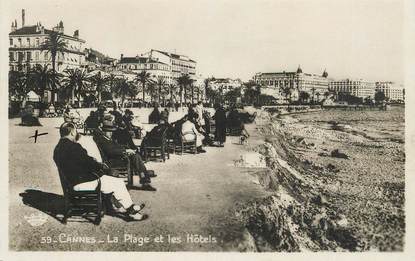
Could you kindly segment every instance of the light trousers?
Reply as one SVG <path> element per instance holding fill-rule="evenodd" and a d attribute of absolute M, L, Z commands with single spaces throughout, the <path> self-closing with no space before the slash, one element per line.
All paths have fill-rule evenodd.
<path fill-rule="evenodd" d="M 110 176 L 104 175 L 100 178 L 101 182 L 101 192 L 105 194 L 113 193 L 113 195 L 118 202 L 126 209 L 132 205 L 133 203 L 130 195 L 123 180 L 123 179 Z M 95 180 L 79 184 L 74 186 L 74 191 L 93 190 L 98 186 L 98 180 Z"/>

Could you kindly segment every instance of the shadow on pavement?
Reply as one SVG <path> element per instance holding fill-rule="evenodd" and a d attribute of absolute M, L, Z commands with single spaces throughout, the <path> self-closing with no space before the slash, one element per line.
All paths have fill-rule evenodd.
<path fill-rule="evenodd" d="M 64 196 L 51 193 L 45 192 L 38 190 L 28 189 L 23 192 L 19 194 L 22 198 L 23 203 L 28 206 L 35 208 L 49 215 L 54 218 L 60 222 L 62 222 L 64 211 Z M 58 218 L 58 214 L 60 217 L 62 218 Z"/>

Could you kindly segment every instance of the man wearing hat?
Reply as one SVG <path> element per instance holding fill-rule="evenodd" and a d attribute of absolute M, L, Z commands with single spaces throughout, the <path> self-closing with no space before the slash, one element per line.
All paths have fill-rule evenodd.
<path fill-rule="evenodd" d="M 133 149 L 124 146 L 118 143 L 113 140 L 113 134 L 117 129 L 114 123 L 114 115 L 106 114 L 103 119 L 101 130 L 95 133 L 93 138 L 97 145 L 109 159 L 120 159 L 127 155 L 130 159 L 132 170 L 134 173 L 140 177 L 140 184 L 142 184 L 142 189 L 150 191 L 156 191 L 156 189 L 150 185 L 151 182 L 149 174 L 139 154 Z M 154 178 L 157 175 L 153 175 Z"/>
<path fill-rule="evenodd" d="M 89 156 L 87 152 L 78 142 L 80 136 L 73 123 L 69 122 L 67 123 L 63 123 L 60 127 L 60 139 L 54 150 L 53 158 L 58 168 L 62 171 L 69 183 L 75 191 L 90 190 L 95 189 L 98 184 L 98 179 L 100 180 L 102 193 L 107 194 L 111 194 L 126 211 L 125 215 L 134 220 L 139 221 L 146 219 L 148 215 L 139 213 L 144 207 L 144 203 L 139 206 L 134 204 L 123 181 L 117 178 L 107 175 L 108 166 L 103 163 L 97 162 L 94 158 Z"/>
<path fill-rule="evenodd" d="M 122 118 L 126 126 L 127 131 L 132 132 L 136 138 L 141 138 L 141 129 L 140 127 L 133 124 L 132 122 L 134 118 L 134 114 L 131 110 L 127 109 L 126 109 L 123 117 Z"/>

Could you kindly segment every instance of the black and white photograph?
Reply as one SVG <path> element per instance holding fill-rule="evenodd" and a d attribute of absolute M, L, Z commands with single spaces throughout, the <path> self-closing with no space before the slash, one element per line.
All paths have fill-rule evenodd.
<path fill-rule="evenodd" d="M 5 250 L 15 253 L 41 252 L 182 252 L 274 253 L 325 253 L 352 252 L 358 256 L 368 252 L 404 254 L 411 249 L 409 230 L 413 231 L 409 198 L 410 169 L 406 168 L 408 148 L 415 143 L 415 136 L 405 136 L 412 116 L 408 99 L 414 85 L 407 79 L 415 75 L 407 70 L 409 36 L 407 2 L 402 0 L 320 0 L 312 1 L 260 0 L 256 1 L 206 0 L 184 1 L 15 0 L 2 3 L 1 68 L 5 140 L 2 144 L 4 151 L 4 226 L 6 236 L 1 243 Z"/>

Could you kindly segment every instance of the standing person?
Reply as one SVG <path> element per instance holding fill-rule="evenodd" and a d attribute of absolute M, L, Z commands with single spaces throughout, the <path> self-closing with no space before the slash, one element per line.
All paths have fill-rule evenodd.
<path fill-rule="evenodd" d="M 86 150 L 78 143 L 80 136 L 73 123 L 67 122 L 69 123 L 63 123 L 60 127 L 60 139 L 54 150 L 53 158 L 58 168 L 62 170 L 66 178 L 75 191 L 88 190 L 95 189 L 98 184 L 98 178 L 101 182 L 101 193 L 108 194 L 112 193 L 115 198 L 126 211 L 126 215 L 134 220 L 140 221 L 149 217 L 145 214 L 138 213 L 144 208 L 144 203 L 140 206 L 136 206 L 133 202 L 124 183 L 121 179 L 103 174 L 109 169 L 107 165 L 96 161 L 96 160 L 88 155 Z"/>
<path fill-rule="evenodd" d="M 197 121 L 199 126 L 205 130 L 206 130 L 205 127 L 205 121 L 203 115 L 204 110 L 203 105 L 201 101 L 199 101 L 196 106 L 195 108 L 195 112 L 196 112 L 198 116 Z"/>
<path fill-rule="evenodd" d="M 158 123 L 160 119 L 160 112 L 158 106 L 158 104 L 156 103 L 152 112 L 150 113 L 148 121 L 149 124 L 158 124 Z"/>
<path fill-rule="evenodd" d="M 215 140 L 219 142 L 219 147 L 223 147 L 226 140 L 226 126 L 227 122 L 226 117 L 226 113 L 223 107 L 219 104 L 215 104 L 215 107 L 216 111 L 214 116 L 215 122 L 215 129 L 216 127 L 215 136 Z"/>

